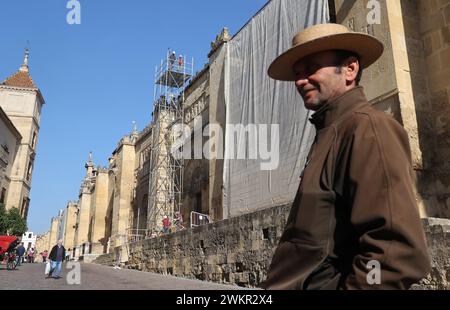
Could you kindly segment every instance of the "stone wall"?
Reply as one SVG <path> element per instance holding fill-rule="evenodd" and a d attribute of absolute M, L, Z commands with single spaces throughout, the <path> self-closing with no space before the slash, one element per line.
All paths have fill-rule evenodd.
<path fill-rule="evenodd" d="M 89 227 L 88 240 L 91 245 L 91 250 L 90 254 L 100 254 L 104 253 L 104 248 L 103 244 L 105 235 L 105 221 L 108 205 L 108 195 L 109 177 L 107 169 L 98 167 L 95 184 L 91 198 Z"/>
<path fill-rule="evenodd" d="M 51 227 L 49 232 L 48 243 L 46 247 L 50 252 L 50 250 L 57 242 L 58 232 L 58 228 L 60 220 L 60 217 L 53 217 L 51 221 Z"/>
<path fill-rule="evenodd" d="M 121 248 L 129 254 L 126 264 L 127 268 L 153 272 L 222 283 L 235 283 L 242 286 L 255 286 L 264 279 L 272 256 L 285 224 L 290 206 L 286 205 L 249 214 L 178 232 L 158 238 L 148 239 Z M 99 257 L 94 263 L 113 265 L 114 254 L 107 254 Z"/>
<path fill-rule="evenodd" d="M 441 290 L 443 289 L 450 290 L 450 220 L 437 218 L 427 218 L 422 220 L 423 222 L 429 248 L 429 252 L 432 259 L 432 269 L 430 275 L 418 285 L 414 286 L 414 289 L 437 289 Z"/>
<path fill-rule="evenodd" d="M 75 230 L 74 226 L 75 227 L 77 219 L 77 213 L 78 209 L 77 202 L 69 202 L 66 208 L 67 215 L 66 217 L 64 233 L 63 240 L 63 244 L 67 250 L 70 250 L 72 252 L 74 246 Z"/>
<path fill-rule="evenodd" d="M 270 262 L 287 219 L 290 205 L 283 205 L 198 227 L 157 238 L 149 239 L 132 244 L 122 248 L 123 253 L 122 257 L 129 257 L 125 264 L 126 268 L 222 283 L 230 283 L 248 287 L 256 286 L 265 279 Z M 428 218 L 423 220 L 433 261 L 433 269 L 429 277 L 414 289 L 450 289 L 450 220 Z M 107 254 L 99 257 L 94 262 L 99 264 L 113 265 L 114 254 Z"/>
<path fill-rule="evenodd" d="M 419 175 L 419 190 L 426 206 L 428 204 L 428 216 L 450 218 L 450 87 L 450 0 L 417 0 L 416 8 L 420 23 L 416 26 L 422 40 L 425 63 L 424 70 L 420 70 L 417 75 L 425 78 L 425 86 L 428 92 L 427 101 L 423 105 L 427 104 L 425 113 L 418 113 L 418 121 L 422 123 L 421 128 L 425 128 L 423 138 L 423 151 L 425 158 L 425 169 Z M 420 81 L 417 85 L 424 84 Z M 406 0 L 401 3 L 408 3 Z"/>
<path fill-rule="evenodd" d="M 384 54 L 375 64 L 364 70 L 362 81 L 368 100 L 378 108 L 394 116 L 404 127 L 408 133 L 411 147 L 413 163 L 417 178 L 418 198 L 419 209 L 422 217 L 435 217 L 450 218 L 450 135 L 450 0 L 380 0 L 380 24 L 368 25 L 367 16 L 369 12 L 367 0 L 356 1 L 330 0 L 335 9 L 336 21 L 356 31 L 361 31 L 374 35 L 385 44 Z"/>

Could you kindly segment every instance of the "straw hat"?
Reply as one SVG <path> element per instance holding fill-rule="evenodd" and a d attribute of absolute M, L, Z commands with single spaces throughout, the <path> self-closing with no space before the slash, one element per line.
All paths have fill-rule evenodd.
<path fill-rule="evenodd" d="M 354 52 L 360 56 L 360 65 L 364 68 L 366 68 L 376 61 L 383 53 L 383 43 L 373 36 L 357 32 L 350 31 L 347 27 L 337 24 L 318 24 L 303 30 L 295 35 L 292 41 L 292 47 L 276 58 L 269 67 L 268 74 L 272 79 L 287 81 L 294 81 L 296 78 L 293 69 L 294 64 L 306 56 L 319 52 L 330 50 L 345 50 Z"/>

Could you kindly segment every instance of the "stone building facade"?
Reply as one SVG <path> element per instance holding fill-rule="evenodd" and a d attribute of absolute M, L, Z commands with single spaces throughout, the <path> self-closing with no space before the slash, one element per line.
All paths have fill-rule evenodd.
<path fill-rule="evenodd" d="M 119 142 L 110 159 L 108 167 L 95 167 L 91 153 L 85 165 L 86 173 L 81 185 L 77 202 L 69 202 L 64 212 L 66 216 L 66 223 L 63 237 L 66 248 L 71 250 L 71 258 L 75 259 L 92 257 L 106 252 L 110 249 L 121 244 L 119 240 L 125 240 L 133 218 L 133 190 L 135 182 L 135 145 L 138 133 L 134 130 L 130 135 L 124 136 Z"/>
<path fill-rule="evenodd" d="M 60 226 L 61 218 L 61 216 L 59 215 L 57 216 L 52 218 L 49 232 L 48 239 L 47 247 L 49 250 L 56 244 L 58 240 L 58 236 L 59 232 L 58 230 Z"/>
<path fill-rule="evenodd" d="M 63 212 L 65 220 L 64 219 L 63 233 L 62 237 L 64 246 L 72 255 L 74 246 L 74 237 L 77 215 L 78 207 L 77 202 L 69 201 L 66 207 Z M 50 245 L 46 247 L 50 249 Z"/>
<path fill-rule="evenodd" d="M 104 253 L 105 243 L 105 227 L 106 229 L 105 221 L 108 204 L 108 194 L 109 180 L 108 169 L 98 167 L 96 171 L 95 181 L 92 188 L 91 203 L 90 202 L 89 221 L 88 239 L 89 247 L 89 253 L 95 253 L 99 254 Z"/>
<path fill-rule="evenodd" d="M 46 250 L 49 251 L 50 251 L 49 244 L 49 237 L 50 233 L 49 231 L 45 233 L 38 235 L 36 239 L 36 253 L 41 253 Z M 42 258 L 40 255 L 36 255 L 36 262 L 40 262 Z"/>
<path fill-rule="evenodd" d="M 183 225 L 188 226 L 190 222 L 190 215 L 191 211 L 203 214 L 209 214 L 209 164 L 208 160 L 204 158 L 203 154 L 196 154 L 196 151 L 201 150 L 205 142 L 205 138 L 203 135 L 205 128 L 209 123 L 209 65 L 207 64 L 194 78 L 185 90 L 184 113 L 184 124 L 190 128 L 191 132 L 190 141 L 191 155 L 191 159 L 185 159 L 183 170 L 183 199 L 180 210 L 184 221 Z"/>
<path fill-rule="evenodd" d="M 0 136 L 0 204 L 5 204 L 8 191 L 11 181 L 10 177 L 13 163 L 17 153 L 20 142 L 22 138 L 20 134 L 8 117 L 0 106 L 0 132 L 2 133 Z"/>
<path fill-rule="evenodd" d="M 88 236 L 89 232 L 90 216 L 92 196 L 92 190 L 94 186 L 95 182 L 95 177 L 94 164 L 92 159 L 92 155 L 90 154 L 88 162 L 85 165 L 86 170 L 86 174 L 80 188 L 77 206 L 78 206 L 76 223 L 74 230 L 74 246 L 72 256 L 74 257 L 78 257 L 83 255 L 89 251 L 89 240 Z"/>
<path fill-rule="evenodd" d="M 30 202 L 30 195 L 32 176 L 40 126 L 40 119 L 42 107 L 45 103 L 44 99 L 41 92 L 35 84 L 29 72 L 28 59 L 29 55 L 26 49 L 24 62 L 18 71 L 0 83 L 0 106 L 9 119 L 22 137 L 21 141 L 18 144 L 17 151 L 11 168 L 8 182 L 9 184 L 5 201 L 7 209 L 18 208 L 22 217 L 27 218 Z"/>
<path fill-rule="evenodd" d="M 132 235 L 146 234 L 147 224 L 148 206 L 149 192 L 150 170 L 151 141 L 152 137 L 152 125 L 150 124 L 140 133 L 135 142 L 135 151 L 136 155 L 134 175 L 135 177 L 132 198 L 132 213 L 130 217 L 131 221 Z"/>
<path fill-rule="evenodd" d="M 134 145 L 137 137 L 137 132 L 133 131 L 131 135 L 123 137 L 119 143 L 110 160 L 110 164 L 109 168 L 110 172 L 110 196 L 111 202 L 109 213 L 109 218 L 110 234 L 106 236 L 115 244 L 121 241 L 121 236 L 126 235 L 130 226 L 132 210 L 132 199 L 133 187 L 135 183 L 135 157 L 136 157 Z"/>

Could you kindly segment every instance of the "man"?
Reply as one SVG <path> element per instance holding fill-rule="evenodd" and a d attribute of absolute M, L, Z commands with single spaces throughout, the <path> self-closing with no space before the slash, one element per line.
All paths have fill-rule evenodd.
<path fill-rule="evenodd" d="M 170 233 L 170 228 L 171 224 L 169 219 L 167 215 L 164 215 L 162 222 L 163 226 L 162 228 L 162 232 L 163 234 L 167 234 Z"/>
<path fill-rule="evenodd" d="M 45 250 L 41 253 L 42 258 L 44 263 L 46 263 L 47 258 L 48 254 L 48 252 L 49 251 Z"/>
<path fill-rule="evenodd" d="M 62 262 L 65 260 L 65 256 L 66 250 L 62 244 L 62 240 L 60 238 L 57 243 L 52 249 L 49 256 L 51 267 L 48 277 L 52 277 L 55 279 L 59 279 L 60 277 L 61 270 L 62 266 Z"/>
<path fill-rule="evenodd" d="M 26 250 L 22 241 L 16 249 L 17 259 L 16 265 L 19 266 L 21 266 L 21 264 L 23 261 L 23 257 L 26 251 Z"/>
<path fill-rule="evenodd" d="M 34 263 L 35 257 L 35 250 L 32 246 L 28 252 L 28 263 Z"/>
<path fill-rule="evenodd" d="M 178 232 L 182 230 L 186 228 L 183 225 L 183 219 L 182 215 L 180 211 L 176 211 L 175 213 L 174 222 L 175 226 Z"/>
<path fill-rule="evenodd" d="M 267 278 L 261 287 L 274 289 L 406 289 L 427 275 L 430 269 L 430 263 L 416 203 L 413 187 L 411 156 L 407 134 L 397 121 L 383 113 L 372 108 L 368 103 L 362 87 L 358 85 L 362 71 L 378 59 L 383 51 L 383 44 L 372 36 L 351 32 L 344 26 L 333 24 L 324 24 L 311 27 L 295 35 L 292 48 L 281 55 L 270 65 L 268 75 L 277 80 L 294 81 L 307 109 L 315 111 L 310 120 L 315 127 L 317 133 L 302 174 L 300 184 L 284 231 L 271 263 Z"/>
<path fill-rule="evenodd" d="M 169 57 L 169 70 L 171 70 L 176 59 L 176 55 L 175 51 L 172 51 L 172 52 Z"/>

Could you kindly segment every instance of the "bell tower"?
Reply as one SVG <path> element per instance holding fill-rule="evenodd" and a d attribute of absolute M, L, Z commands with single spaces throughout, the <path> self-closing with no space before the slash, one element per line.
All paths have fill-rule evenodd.
<path fill-rule="evenodd" d="M 39 131 L 40 127 L 40 117 L 42 107 L 45 103 L 43 96 L 31 77 L 29 70 L 29 51 L 25 48 L 25 53 L 24 60 L 18 71 L 10 76 L 0 84 L 0 105 L 8 117 L 20 133 L 22 137 L 11 171 L 9 188 L 6 197 L 6 209 L 18 208 L 23 218 L 27 218 L 30 201 L 30 194 L 33 170 Z"/>

